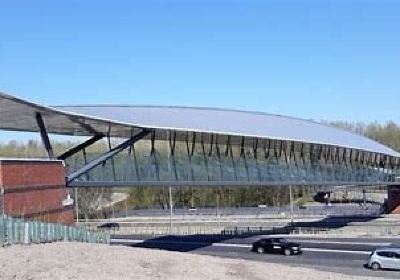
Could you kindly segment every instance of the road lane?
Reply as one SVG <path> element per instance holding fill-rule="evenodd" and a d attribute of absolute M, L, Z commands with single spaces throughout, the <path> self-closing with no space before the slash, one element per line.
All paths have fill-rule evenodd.
<path fill-rule="evenodd" d="M 293 238 L 288 238 L 289 240 L 299 242 L 302 246 L 303 250 L 303 254 L 299 256 L 293 256 L 287 257 L 282 255 L 270 254 L 258 254 L 251 251 L 251 244 L 264 236 L 241 238 L 234 238 L 216 241 L 212 238 L 201 236 L 184 237 L 176 236 L 166 236 L 155 238 L 135 238 L 132 236 L 117 237 L 112 238 L 111 243 L 115 244 L 149 248 L 153 248 L 217 256 L 221 257 L 287 264 L 300 267 L 311 267 L 320 270 L 344 273 L 349 275 L 370 276 L 399 279 L 400 277 L 400 272 L 392 271 L 386 271 L 374 272 L 363 267 L 367 260 L 369 254 L 374 248 L 399 243 L 397 239 L 343 239 Z"/>

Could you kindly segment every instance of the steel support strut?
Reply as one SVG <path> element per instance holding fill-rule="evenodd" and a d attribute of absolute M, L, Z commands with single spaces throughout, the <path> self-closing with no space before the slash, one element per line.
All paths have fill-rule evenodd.
<path fill-rule="evenodd" d="M 104 135 L 100 134 L 98 134 L 80 144 L 63 153 L 62 155 L 58 156 L 59 161 L 60 160 L 64 160 L 68 158 L 82 150 L 93 144 L 98 141 L 104 137 Z"/>
<path fill-rule="evenodd" d="M 107 160 L 115 156 L 115 155 L 119 153 L 123 150 L 129 147 L 139 140 L 143 138 L 149 134 L 149 131 L 145 130 L 142 130 L 136 134 L 132 136 L 132 137 L 111 150 L 98 158 L 90 162 L 89 163 L 78 170 L 70 174 L 67 178 L 67 182 L 69 183 L 86 173 L 93 169 Z"/>
<path fill-rule="evenodd" d="M 49 159 L 50 158 L 54 158 L 54 154 L 46 129 L 41 113 L 37 112 L 36 113 L 36 119 L 38 127 L 39 128 L 42 141 L 47 153 Z"/>

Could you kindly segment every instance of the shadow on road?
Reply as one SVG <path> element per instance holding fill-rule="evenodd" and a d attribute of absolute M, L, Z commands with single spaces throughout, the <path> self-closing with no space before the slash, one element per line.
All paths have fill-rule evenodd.
<path fill-rule="evenodd" d="M 378 217 L 372 216 L 350 216 L 346 215 L 340 216 L 336 215 L 334 216 L 330 216 L 318 221 L 304 222 L 294 222 L 291 226 L 291 228 L 298 228 L 300 227 L 304 229 L 310 228 L 315 229 L 338 229 L 347 226 L 351 223 L 355 223 L 355 222 L 359 223 L 372 221 L 373 220 L 377 218 Z"/>
<path fill-rule="evenodd" d="M 127 246 L 167 250 L 172 251 L 187 252 L 210 246 L 214 243 L 222 243 L 228 240 L 235 240 L 235 243 L 245 244 L 239 240 L 264 235 L 282 235 L 289 234 L 300 228 L 302 232 L 313 231 L 321 231 L 341 228 L 348 225 L 353 222 L 369 222 L 377 217 L 355 216 L 334 216 L 332 217 L 328 217 L 318 221 L 304 222 L 295 222 L 289 225 L 281 227 L 277 227 L 270 229 L 238 227 L 222 231 L 221 234 L 205 234 L 187 235 L 183 236 L 179 235 L 170 235 L 154 237 L 144 236 L 120 235 L 113 235 L 112 238 L 121 239 L 139 239 L 145 241 L 140 243 L 127 245 Z"/>
<path fill-rule="evenodd" d="M 210 246 L 214 243 L 222 242 L 233 237 L 229 236 L 230 237 L 224 237 L 220 235 L 196 235 L 182 236 L 168 235 L 149 239 L 142 243 L 131 245 L 132 247 L 136 247 L 158 249 L 167 250 L 172 251 L 185 252 L 196 250 L 201 248 Z"/>

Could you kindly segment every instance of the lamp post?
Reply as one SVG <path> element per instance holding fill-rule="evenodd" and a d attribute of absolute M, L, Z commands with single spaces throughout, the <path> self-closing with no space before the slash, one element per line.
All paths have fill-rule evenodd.
<path fill-rule="evenodd" d="M 219 209 L 219 193 L 217 193 L 216 196 L 216 202 L 217 206 L 216 204 L 217 207 L 216 212 L 216 216 L 218 223 L 218 230 L 220 230 L 221 226 L 220 220 L 219 217 L 220 216 Z"/>
<path fill-rule="evenodd" d="M 170 234 L 172 234 L 172 222 L 173 210 L 172 205 L 173 201 L 172 196 L 172 188 L 173 187 L 169 186 L 169 197 L 170 213 Z"/>
<path fill-rule="evenodd" d="M 167 153 L 168 159 L 167 157 L 168 163 L 168 169 L 169 175 L 171 172 L 171 131 L 168 130 L 167 134 L 168 142 L 168 155 Z M 172 234 L 173 223 L 172 222 L 173 210 L 172 205 L 173 201 L 172 196 L 172 188 L 173 187 L 169 186 L 169 199 L 170 217 L 170 234 Z"/>
<path fill-rule="evenodd" d="M 293 200 L 292 189 L 292 185 L 289 186 L 290 203 L 290 214 L 291 224 L 293 227 L 294 221 L 294 211 Z"/>
<path fill-rule="evenodd" d="M 75 195 L 75 204 L 76 220 L 77 224 L 79 224 L 79 212 L 78 197 L 78 193 L 77 188 L 74 189 Z"/>

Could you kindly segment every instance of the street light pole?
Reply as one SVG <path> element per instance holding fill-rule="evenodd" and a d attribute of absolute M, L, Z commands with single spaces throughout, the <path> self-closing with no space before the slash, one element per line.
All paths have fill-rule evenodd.
<path fill-rule="evenodd" d="M 216 205 L 217 207 L 216 216 L 218 223 L 218 229 L 219 231 L 221 226 L 219 216 L 220 215 L 219 212 L 219 193 L 217 193 L 216 198 L 217 205 Z"/>
<path fill-rule="evenodd" d="M 294 214 L 293 201 L 292 189 L 292 185 L 289 186 L 290 198 L 290 215 L 291 223 L 292 227 L 294 223 L 294 216 L 293 218 Z"/>
<path fill-rule="evenodd" d="M 173 187 L 169 186 L 169 196 L 170 212 L 170 234 L 172 234 L 172 222 L 173 210 L 172 205 L 173 201 L 172 196 L 172 188 Z"/>
<path fill-rule="evenodd" d="M 172 188 L 173 187 L 169 186 L 169 198 L 170 216 L 170 234 L 172 234 L 172 230 L 173 226 L 172 222 L 173 210 L 172 205 L 173 201 L 172 196 Z M 168 169 L 169 175 L 171 172 L 171 132 L 169 131 L 167 132 L 168 144 L 168 155 L 167 153 L 168 159 Z"/>
<path fill-rule="evenodd" d="M 79 223 L 79 212 L 78 197 L 78 193 L 77 188 L 74 189 L 75 193 L 75 205 L 76 217 L 76 221 L 78 225 Z"/>

